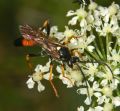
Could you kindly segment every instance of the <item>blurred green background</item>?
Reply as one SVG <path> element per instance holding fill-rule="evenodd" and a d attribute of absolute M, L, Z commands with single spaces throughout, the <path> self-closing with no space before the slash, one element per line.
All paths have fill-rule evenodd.
<path fill-rule="evenodd" d="M 76 111 L 77 106 L 78 106 L 82 105 L 83 97 L 80 97 L 76 92 L 76 88 L 72 89 L 68 89 L 64 86 L 60 80 L 55 80 L 54 82 L 59 93 L 60 97 L 56 98 L 52 89 L 48 81 L 43 81 L 42 83 L 46 86 L 46 90 L 44 92 L 40 93 L 37 91 L 36 86 L 33 90 L 29 90 L 26 85 L 26 82 L 30 73 L 25 60 L 25 56 L 24 55 L 29 52 L 36 52 L 41 49 L 37 48 L 18 48 L 14 47 L 13 42 L 15 38 L 21 37 L 18 27 L 21 24 L 28 24 L 36 27 L 41 26 L 41 25 L 45 19 L 49 19 L 52 26 L 53 25 L 58 25 L 60 29 L 60 31 L 64 31 L 64 26 L 67 25 L 67 20 L 68 20 L 65 16 L 67 11 L 71 9 L 74 9 L 79 8 L 79 4 L 72 4 L 72 0 L 36 0 L 32 1 L 28 0 L 0 0 L 0 111 Z M 95 0 L 100 4 L 106 6 L 110 4 L 114 0 Z M 36 64 L 40 63 L 44 65 L 43 58 L 38 57 L 38 58 L 32 60 Z M 115 0 L 116 3 L 120 4 L 120 0 Z"/>

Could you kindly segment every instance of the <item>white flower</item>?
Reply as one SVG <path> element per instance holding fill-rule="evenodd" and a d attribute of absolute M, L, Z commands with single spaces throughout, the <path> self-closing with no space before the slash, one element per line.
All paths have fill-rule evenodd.
<path fill-rule="evenodd" d="M 87 96 L 87 97 L 84 102 L 86 105 L 90 105 L 92 101 L 91 97 L 93 96 L 98 97 L 102 96 L 100 95 L 102 94 L 98 91 L 102 90 L 99 88 L 99 85 L 96 81 L 94 82 L 92 87 L 88 87 L 89 95 L 88 97 L 88 93 L 86 88 L 79 88 L 77 91 L 78 94 L 86 94 Z M 90 97 L 89 98 L 89 96 L 90 96 Z"/>
<path fill-rule="evenodd" d="M 115 62 L 120 62 L 120 51 L 119 49 L 117 53 L 116 49 L 112 49 L 110 46 L 109 50 L 111 55 L 108 55 L 108 60 L 111 60 Z"/>
<path fill-rule="evenodd" d="M 85 18 L 87 17 L 87 13 L 82 7 L 78 9 L 75 11 L 75 12 L 70 10 L 67 14 L 67 16 L 71 16 L 76 15 L 67 23 L 70 25 L 76 25 L 77 21 L 80 21 L 80 25 L 81 27 L 85 27 L 87 23 L 86 22 Z"/>
<path fill-rule="evenodd" d="M 42 81 L 44 79 L 49 80 L 49 73 L 45 73 L 49 71 L 50 65 L 50 59 L 46 64 L 45 66 L 39 65 L 36 66 L 35 71 L 30 77 L 26 83 L 29 89 L 33 88 L 36 81 L 37 85 L 38 84 L 37 88 L 39 92 L 43 92 L 41 91 L 45 90 L 45 85 L 44 87 L 41 83 L 41 79 Z"/>
<path fill-rule="evenodd" d="M 90 76 L 95 76 L 93 75 L 97 74 L 98 71 L 97 66 L 98 68 L 98 63 L 93 63 L 95 64 L 89 63 L 86 64 L 87 71 L 86 69 L 86 73 L 92 75 Z"/>

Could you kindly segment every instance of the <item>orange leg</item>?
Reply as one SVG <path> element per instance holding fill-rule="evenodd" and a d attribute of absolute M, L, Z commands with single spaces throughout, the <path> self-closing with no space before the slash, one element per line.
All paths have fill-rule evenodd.
<path fill-rule="evenodd" d="M 75 56 L 80 57 L 82 59 L 83 58 L 83 54 L 82 54 L 76 49 L 72 49 L 71 52 L 72 55 Z"/>
<path fill-rule="evenodd" d="M 65 76 L 64 69 L 64 65 L 63 63 L 61 67 L 62 71 L 62 74 L 64 78 L 68 79 L 71 83 L 73 86 L 73 82 L 72 82 L 70 78 L 69 80 L 69 78 Z"/>
<path fill-rule="evenodd" d="M 81 37 L 78 36 L 72 36 L 70 37 L 66 40 L 65 40 L 63 44 L 65 45 L 69 43 L 70 43 L 70 41 L 72 38 L 77 39 Z"/>
<path fill-rule="evenodd" d="M 54 85 L 52 81 L 52 72 L 53 66 L 54 65 L 50 64 L 50 73 L 49 80 L 52 87 L 54 91 L 56 97 L 59 97 L 57 90 Z"/>

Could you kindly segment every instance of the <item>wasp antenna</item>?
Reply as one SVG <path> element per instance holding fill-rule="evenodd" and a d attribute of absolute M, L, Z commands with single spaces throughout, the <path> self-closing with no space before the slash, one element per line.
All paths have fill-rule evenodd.
<path fill-rule="evenodd" d="M 108 64 L 102 61 L 80 61 L 80 60 L 77 62 L 84 63 L 95 63 L 104 64 L 110 71 L 113 77 L 114 77 L 114 76 L 113 72 Z"/>
<path fill-rule="evenodd" d="M 77 62 L 76 64 L 78 67 L 85 81 L 85 84 L 86 86 L 89 99 L 90 102 L 91 100 L 89 90 L 88 83 L 87 85 L 87 80 L 83 71 Z"/>
<path fill-rule="evenodd" d="M 93 0 L 74 0 L 73 3 L 76 3 L 86 5 L 90 4 L 91 1 L 95 1 Z"/>

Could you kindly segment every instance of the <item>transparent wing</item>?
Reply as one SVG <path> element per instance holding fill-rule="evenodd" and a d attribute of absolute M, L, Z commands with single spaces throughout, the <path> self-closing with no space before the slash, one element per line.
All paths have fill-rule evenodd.
<path fill-rule="evenodd" d="M 32 39 L 36 37 L 37 36 L 37 32 L 30 27 L 29 25 L 20 25 L 19 28 L 21 35 L 26 39 Z"/>

